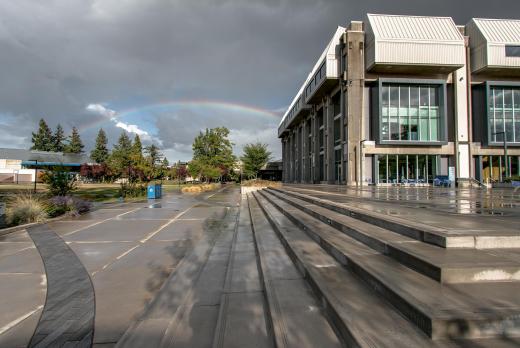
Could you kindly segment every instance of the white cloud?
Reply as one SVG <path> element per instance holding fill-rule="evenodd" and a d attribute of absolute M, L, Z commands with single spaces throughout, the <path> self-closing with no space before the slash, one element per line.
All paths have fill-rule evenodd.
<path fill-rule="evenodd" d="M 133 133 L 138 135 L 144 140 L 152 141 L 152 139 L 150 135 L 147 131 L 141 129 L 136 125 L 132 124 L 128 124 L 118 121 L 114 120 L 115 124 L 115 126 L 124 130 L 130 133 Z"/>
<path fill-rule="evenodd" d="M 116 110 L 112 110 L 107 108 L 101 104 L 89 104 L 86 108 L 86 110 L 96 113 L 111 119 L 111 120 L 115 118 L 117 114 Z"/>
<path fill-rule="evenodd" d="M 117 128 L 121 128 L 127 132 L 136 134 L 140 136 L 144 141 L 148 141 L 152 142 L 152 138 L 150 134 L 146 131 L 142 129 L 137 125 L 133 124 L 128 124 L 117 120 L 117 111 L 107 108 L 101 104 L 95 103 L 93 104 L 89 104 L 86 108 L 86 110 L 99 114 L 110 119 L 114 124 Z"/>

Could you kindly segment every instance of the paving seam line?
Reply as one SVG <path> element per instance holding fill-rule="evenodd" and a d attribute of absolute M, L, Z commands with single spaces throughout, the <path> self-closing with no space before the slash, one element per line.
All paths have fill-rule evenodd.
<path fill-rule="evenodd" d="M 222 347 L 224 342 L 224 336 L 227 319 L 226 313 L 229 304 L 228 297 L 229 290 L 231 285 L 232 277 L 232 268 L 235 260 L 234 255 L 236 248 L 236 244 L 238 233 L 238 228 L 240 220 L 241 209 L 239 209 L 236 220 L 232 242 L 232 244 L 229 256 L 224 279 L 224 284 L 223 291 L 221 295 L 220 306 L 214 336 L 212 348 Z"/>

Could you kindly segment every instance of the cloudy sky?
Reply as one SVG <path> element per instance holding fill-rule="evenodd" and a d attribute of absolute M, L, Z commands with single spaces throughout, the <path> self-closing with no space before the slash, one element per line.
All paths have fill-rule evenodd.
<path fill-rule="evenodd" d="M 280 117 L 338 25 L 347 25 L 348 21 L 363 19 L 365 12 L 453 16 L 458 24 L 464 24 L 472 17 L 520 18 L 520 0 L 496 0 L 491 3 L 478 0 L 362 0 L 50 0 L 0 0 L 0 147 L 30 147 L 30 133 L 37 127 L 37 120 L 43 116 L 53 128 L 60 122 L 68 132 L 72 126 L 77 126 L 89 151 L 100 126 L 108 132 L 110 144 L 114 143 L 122 130 L 139 134 L 145 143 L 154 142 L 161 146 L 170 161 L 190 159 L 192 139 L 202 128 L 224 126 L 229 127 L 238 155 L 244 143 L 258 141 L 269 144 L 275 157 L 280 157 L 280 146 L 275 134 Z"/>

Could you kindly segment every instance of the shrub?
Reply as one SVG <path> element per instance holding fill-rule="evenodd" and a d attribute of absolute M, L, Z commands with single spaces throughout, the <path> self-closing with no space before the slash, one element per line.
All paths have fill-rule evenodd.
<path fill-rule="evenodd" d="M 206 184 L 192 185 L 184 187 L 180 190 L 184 193 L 197 193 L 209 191 L 216 189 L 220 186 L 220 184 L 212 183 L 210 184 Z"/>
<path fill-rule="evenodd" d="M 242 186 L 251 187 L 281 187 L 281 183 L 276 181 L 271 181 L 258 179 L 255 179 L 251 180 L 246 180 L 242 182 Z"/>
<path fill-rule="evenodd" d="M 43 182 L 47 184 L 51 195 L 56 196 L 65 196 L 76 189 L 76 181 L 75 177 L 66 172 L 62 170 L 46 171 L 42 178 Z"/>
<path fill-rule="evenodd" d="M 144 184 L 140 184 L 133 182 L 122 182 L 119 191 L 119 195 L 124 198 L 127 197 L 138 197 L 145 196 L 147 191 L 146 185 Z"/>
<path fill-rule="evenodd" d="M 34 195 L 29 192 L 24 193 L 18 193 L 17 195 L 10 197 L 7 203 L 6 216 L 7 224 L 13 226 L 28 223 L 39 222 L 44 221 L 46 217 L 45 206 L 43 202 L 39 197 Z"/>
<path fill-rule="evenodd" d="M 520 176 L 512 176 L 507 178 L 506 179 L 505 177 L 504 182 L 508 182 L 509 183 L 513 181 L 520 181 Z"/>
<path fill-rule="evenodd" d="M 68 196 L 57 196 L 50 199 L 47 203 L 46 211 L 49 217 L 55 217 L 61 215 L 65 213 L 69 213 L 72 215 L 78 215 L 87 212 L 91 209 L 91 203 L 76 197 Z"/>

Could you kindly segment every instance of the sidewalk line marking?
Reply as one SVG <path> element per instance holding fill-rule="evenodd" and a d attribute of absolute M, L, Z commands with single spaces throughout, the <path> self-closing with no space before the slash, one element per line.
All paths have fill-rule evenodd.
<path fill-rule="evenodd" d="M 142 243 L 144 243 L 147 241 L 162 230 L 174 222 L 183 215 L 191 209 L 196 205 L 198 204 L 198 203 L 191 206 L 182 212 L 177 215 L 166 223 L 161 226 L 156 230 L 147 235 L 146 237 L 139 241 Z"/>
<path fill-rule="evenodd" d="M 137 245 L 133 247 L 117 257 L 116 256 L 116 260 L 118 260 L 125 256 L 140 246 L 141 245 Z"/>
<path fill-rule="evenodd" d="M 64 236 L 68 236 L 80 231 L 84 230 L 91 227 L 95 226 L 110 220 L 116 219 L 122 216 L 136 211 L 143 208 L 140 207 L 117 215 L 113 217 L 108 218 L 97 222 L 86 226 L 64 234 Z"/>
<path fill-rule="evenodd" d="M 43 308 L 43 305 L 40 305 L 35 309 L 12 321 L 6 325 L 0 328 L 0 335 L 4 333 L 12 328 L 21 322 L 29 317 L 36 312 L 42 308 Z"/>

